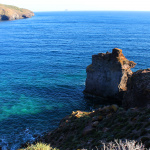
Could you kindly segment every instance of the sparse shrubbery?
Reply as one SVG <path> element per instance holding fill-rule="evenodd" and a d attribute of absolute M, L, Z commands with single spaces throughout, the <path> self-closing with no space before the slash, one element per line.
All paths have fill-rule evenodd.
<path fill-rule="evenodd" d="M 6 5 L 0 4 L 2 7 L 2 5 L 8 8 L 13 9 L 19 11 L 23 12 L 21 11 L 23 11 L 22 8 L 17 7 L 12 5 Z"/>
<path fill-rule="evenodd" d="M 110 106 L 106 106 L 102 108 L 99 108 L 91 112 L 73 111 L 72 114 L 62 119 L 58 128 L 46 134 L 37 141 L 40 142 L 46 143 L 51 145 L 52 147 L 48 145 L 43 144 L 43 147 L 41 148 L 30 146 L 25 150 L 56 150 L 51 147 L 57 148 L 61 150 L 119 150 L 148 150 L 150 147 L 150 139 L 149 135 L 150 131 L 149 116 L 150 108 L 141 109 L 135 108 L 127 110 L 120 108 L 116 105 L 112 105 Z M 121 139 L 119 141 L 113 139 Z M 143 144 L 139 144 L 139 142 Z"/>
<path fill-rule="evenodd" d="M 93 150 L 95 149 L 98 150 L 146 150 L 146 149 L 142 143 L 141 144 L 136 142 L 137 141 L 131 140 L 133 141 L 126 140 L 122 141 L 124 140 L 116 140 L 113 142 L 106 143 L 102 142 L 103 146 L 102 148 L 95 147 Z M 58 149 L 50 147 L 50 145 L 48 145 L 41 143 L 36 143 L 38 144 L 29 146 L 23 150 L 58 150 Z M 79 149 L 82 150 L 91 150 L 89 149 Z"/>
<path fill-rule="evenodd" d="M 24 149 L 19 149 L 22 150 L 58 150 L 55 148 L 49 147 L 51 146 L 43 143 L 38 143 L 34 145 L 33 144 L 30 146 L 28 146 L 28 147 Z"/>
<path fill-rule="evenodd" d="M 103 146 L 102 150 L 146 150 L 146 149 L 142 143 L 140 144 L 133 140 L 132 141 L 126 140 L 125 141 L 121 140 L 115 140 L 115 142 L 109 142 L 108 144 L 104 143 L 103 142 Z"/>

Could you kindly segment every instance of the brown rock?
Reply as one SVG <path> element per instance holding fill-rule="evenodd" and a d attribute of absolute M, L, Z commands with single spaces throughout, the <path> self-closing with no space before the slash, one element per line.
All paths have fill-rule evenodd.
<path fill-rule="evenodd" d="M 75 116 L 78 118 L 82 117 L 83 116 L 83 112 L 79 110 L 77 111 Z"/>
<path fill-rule="evenodd" d="M 112 52 L 112 53 L 107 52 L 106 54 L 102 53 L 97 54 L 92 56 L 92 64 L 87 67 L 86 71 L 87 73 L 86 84 L 84 92 L 85 94 L 89 94 L 109 98 L 109 97 L 117 99 L 122 99 L 123 95 L 123 91 L 126 91 L 127 89 L 127 83 L 128 77 L 132 75 L 132 71 L 130 69 L 134 67 L 136 64 L 132 61 L 127 60 L 123 54 L 121 49 L 115 48 L 114 48 Z"/>
<path fill-rule="evenodd" d="M 0 20 L 4 21 L 7 20 L 13 20 L 26 18 L 30 18 L 35 15 L 34 14 L 32 11 L 26 9 L 20 8 L 19 8 L 15 6 L 0 4 Z"/>
<path fill-rule="evenodd" d="M 139 70 L 134 73 L 133 74 L 133 75 L 129 78 L 127 86 L 128 89 L 124 96 L 123 102 L 123 106 L 126 108 L 137 107 L 141 107 L 150 106 L 150 69 L 146 69 L 142 70 Z"/>

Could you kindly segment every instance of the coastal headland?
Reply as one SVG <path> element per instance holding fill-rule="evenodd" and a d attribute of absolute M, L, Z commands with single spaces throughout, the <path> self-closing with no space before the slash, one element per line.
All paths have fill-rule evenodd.
<path fill-rule="evenodd" d="M 59 127 L 54 130 L 47 133 L 42 137 L 37 138 L 37 140 L 31 145 L 22 145 L 22 148 L 27 150 L 32 149 L 37 149 L 43 148 L 43 150 L 49 149 L 72 150 L 81 150 L 85 149 L 90 150 L 121 149 L 133 150 L 136 149 L 141 150 L 150 148 L 150 69 L 139 70 L 133 73 L 130 69 L 135 66 L 135 62 L 127 60 L 123 54 L 121 49 L 116 48 L 110 53 L 101 53 L 97 55 L 92 55 L 92 64 L 86 68 L 87 74 L 86 85 L 84 93 L 90 93 L 90 95 L 96 95 L 106 97 L 106 101 L 112 97 L 120 100 L 122 105 L 118 107 L 117 103 L 112 105 L 108 105 L 104 107 L 96 109 L 90 112 L 79 111 L 74 111 L 69 115 L 63 118 L 60 122 Z"/>
<path fill-rule="evenodd" d="M 14 20 L 28 18 L 32 18 L 30 17 L 34 16 L 34 13 L 31 11 L 27 9 L 20 8 L 15 6 L 9 5 L 0 4 L 0 21 Z"/>

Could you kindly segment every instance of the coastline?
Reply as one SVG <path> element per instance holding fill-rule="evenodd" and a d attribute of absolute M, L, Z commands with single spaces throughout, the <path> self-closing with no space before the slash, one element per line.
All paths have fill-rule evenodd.
<path fill-rule="evenodd" d="M 51 47 L 50 46 L 45 48 L 45 47 L 42 46 L 47 44 L 48 45 L 56 39 L 56 36 L 54 35 L 55 29 L 54 32 L 51 32 L 51 29 L 53 29 L 53 26 L 51 26 L 51 24 L 47 24 L 48 22 L 51 22 L 49 20 L 53 18 L 51 18 L 49 16 L 53 14 L 41 14 L 43 16 L 44 15 L 44 17 L 39 17 L 40 16 L 40 14 L 37 14 L 36 17 L 34 19 L 29 19 L 29 21 L 26 20 L 14 21 L 13 22 L 4 22 L 1 24 L 2 29 L 0 30 L 7 29 L 5 34 L 7 35 L 2 37 L 5 37 L 4 40 L 1 41 L 1 43 L 5 43 L 0 45 L 2 45 L 3 52 L 5 55 L 7 53 L 9 54 L 9 52 L 14 53 L 14 60 L 18 61 L 18 64 L 24 64 L 23 61 L 18 61 L 17 57 L 15 52 L 18 50 L 19 54 L 21 54 L 22 56 L 18 55 L 17 56 L 19 56 L 18 58 L 28 58 L 28 57 L 33 56 L 32 58 L 33 59 L 38 57 L 41 58 L 40 54 L 42 54 L 42 56 L 46 56 L 46 58 L 48 58 L 46 63 L 47 63 L 46 66 L 44 66 L 46 68 L 46 71 L 54 69 L 54 67 L 50 67 L 54 65 L 54 63 L 52 65 L 50 61 L 48 62 L 48 60 L 52 60 L 51 57 L 48 57 L 48 54 L 52 56 L 58 55 L 58 58 L 60 56 L 62 57 L 60 52 L 59 49 L 61 50 L 63 49 L 64 50 L 65 49 L 66 51 L 63 51 L 64 55 L 69 56 L 69 57 L 65 57 L 65 59 L 64 60 L 69 60 L 69 58 L 73 58 L 74 62 L 73 65 L 70 66 L 78 66 L 79 69 L 76 70 L 81 74 L 82 77 L 74 76 L 73 75 L 78 75 L 73 72 L 73 75 L 72 74 L 69 74 L 71 69 L 68 72 L 65 70 L 61 64 L 59 67 L 61 66 L 62 69 L 62 72 L 61 73 L 64 72 L 68 74 L 64 76 L 62 75 L 62 78 L 71 79 L 67 77 L 67 75 L 70 77 L 69 75 L 72 75 L 71 77 L 74 78 L 73 80 L 71 80 L 72 82 L 65 82 L 65 84 L 66 86 L 69 85 L 68 87 L 65 87 L 66 90 L 68 94 L 73 95 L 74 94 L 75 96 L 73 96 L 74 98 L 71 99 L 71 97 L 68 98 L 64 96 L 64 99 L 65 101 L 70 103 L 72 100 L 76 100 L 75 103 L 80 105 L 84 103 L 84 100 L 82 99 L 82 92 L 84 88 L 84 84 L 82 84 L 85 81 L 85 75 L 80 72 L 85 72 L 85 69 L 87 65 L 91 63 L 89 61 L 85 61 L 84 58 L 87 60 L 90 58 L 89 56 L 92 53 L 94 48 L 95 53 L 104 52 L 100 50 L 100 51 L 97 50 L 97 49 L 100 49 L 100 46 L 102 49 L 103 45 L 100 44 L 105 44 L 106 42 L 104 43 L 101 40 L 103 40 L 103 39 L 98 39 L 99 40 L 99 42 L 97 42 L 97 39 L 96 39 L 99 35 L 93 37 L 95 37 L 92 42 L 90 43 L 90 41 L 88 43 L 86 43 L 86 40 L 88 40 L 88 38 L 85 39 L 85 38 L 83 39 L 84 36 L 83 37 L 81 37 L 77 40 L 76 38 L 75 41 L 77 41 L 78 44 L 78 48 L 82 51 L 79 51 L 78 55 L 73 50 L 72 53 L 75 57 L 72 57 L 69 52 L 67 53 L 68 48 L 70 50 L 70 49 L 73 49 L 74 50 L 75 47 L 75 51 L 77 49 L 77 47 L 74 46 L 72 47 L 70 46 L 71 45 L 71 43 L 67 45 L 69 45 L 69 47 L 65 47 L 65 45 L 63 45 L 64 40 L 58 40 L 57 48 L 54 42 L 54 43 L 53 47 Z M 36 88 L 37 86 L 34 86 L 34 84 L 32 83 L 32 80 L 26 80 L 25 85 L 22 83 L 22 87 L 19 86 L 17 83 L 19 83 L 14 81 L 14 85 L 16 85 L 13 88 L 15 92 L 16 89 L 18 97 L 16 97 L 16 103 L 15 106 L 18 106 L 18 107 L 15 107 L 15 109 L 17 111 L 13 112 L 13 109 L 11 107 L 7 107 L 6 110 L 9 109 L 10 110 L 10 112 L 12 111 L 12 113 L 9 114 L 15 114 L 15 112 L 21 112 L 23 108 L 27 109 L 27 111 L 26 112 L 30 113 L 30 110 L 29 109 L 27 109 L 27 105 L 31 105 L 28 102 L 31 99 L 31 102 L 33 100 L 33 104 L 36 106 L 37 105 L 40 108 L 39 106 L 43 107 L 44 109 L 40 109 L 44 111 L 45 108 L 48 108 L 42 103 L 43 101 L 47 100 L 46 103 L 47 107 L 48 105 L 51 106 L 51 102 L 49 104 L 48 101 L 51 101 L 51 95 L 54 95 L 56 93 L 56 99 L 54 99 L 54 101 L 59 103 L 60 101 L 59 100 L 63 94 L 60 97 L 57 95 L 57 93 L 61 92 L 61 90 L 62 90 L 62 93 L 65 92 L 65 90 L 62 90 L 63 89 L 61 86 L 64 82 L 60 84 L 57 82 L 58 85 L 60 85 L 60 88 L 59 87 L 57 87 L 56 92 L 53 91 L 51 94 L 47 94 L 48 89 L 51 92 L 51 85 L 48 83 L 51 82 L 51 78 L 46 78 L 47 81 L 43 83 L 46 83 L 46 85 L 42 84 L 44 86 L 40 87 L 40 85 L 38 85 L 39 88 Z M 135 70 L 138 68 L 139 69 L 141 68 L 150 67 L 148 66 L 150 64 L 148 63 L 149 62 L 148 57 L 149 55 L 145 55 L 149 53 L 149 49 L 147 50 L 148 47 L 147 47 L 146 42 L 141 41 L 138 50 L 135 45 L 134 41 L 137 41 L 138 42 L 138 37 L 140 39 L 140 37 L 138 35 L 136 35 L 137 39 L 134 40 L 132 40 L 132 44 L 129 46 L 129 44 L 128 41 L 121 38 L 119 38 L 120 40 L 118 41 L 118 38 L 117 39 L 114 38 L 115 39 L 115 42 L 114 43 L 118 44 L 119 42 L 123 42 L 122 46 L 125 42 L 124 49 L 126 47 L 126 50 L 129 50 L 125 53 L 128 54 L 128 57 L 131 59 L 132 57 L 136 63 L 137 62 L 138 63 L 138 66 Z M 32 97 L 29 97 L 26 95 L 26 97 L 22 100 L 22 104 L 24 103 L 26 103 L 27 105 L 21 107 L 17 102 L 18 99 L 19 99 L 19 93 L 21 90 L 24 90 L 23 94 L 31 91 L 32 92 L 33 91 L 35 92 L 35 89 L 37 93 L 42 94 L 43 93 L 40 100 L 41 102 L 39 105 L 37 105 L 37 102 L 36 99 L 33 98 L 32 100 Z M 73 90 L 70 92 L 70 88 L 74 88 L 74 85 L 72 86 L 67 83 L 73 84 L 75 81 L 77 86 L 79 85 L 82 84 L 82 87 L 77 87 L 77 88 L 80 88 L 80 91 L 78 90 L 81 94 L 80 94 L 81 96 L 80 97 L 76 96 L 77 91 L 75 94 L 73 93 L 75 90 Z M 71 111 L 79 109 L 84 110 L 84 106 L 82 108 L 81 107 L 73 107 L 73 110 L 70 111 L 70 112 L 68 112 L 70 110 L 70 107 L 68 103 L 68 108 L 67 107 L 64 108 L 65 109 L 67 110 L 68 113 L 71 113 Z M 43 40 L 39 40 L 38 46 L 40 47 L 41 51 L 36 46 L 34 43 L 36 43 L 36 41 L 33 40 L 36 40 L 36 37 L 39 37 L 38 35 L 42 35 L 40 37 L 42 37 Z M 31 53 L 25 53 L 23 52 L 23 50 L 26 47 L 26 50 L 30 50 L 31 47 L 34 48 L 35 53 L 32 53 L 33 51 Z M 53 119 L 50 115 L 47 114 L 47 118 L 45 119 L 49 120 L 48 126 L 54 125 L 51 123 Z M 41 31 L 37 30 L 37 28 L 31 28 L 30 23 L 34 26 L 42 27 L 44 32 L 40 33 Z M 17 69 L 15 71 L 17 72 L 14 74 L 14 77 L 12 76 L 10 79 L 13 77 L 14 80 L 16 76 L 15 76 L 19 71 L 21 74 L 19 75 L 22 76 L 23 75 L 22 70 L 18 67 L 18 72 Z M 35 70 L 36 74 L 40 74 L 42 72 L 41 70 L 42 65 L 38 64 L 39 68 L 37 67 L 39 69 Z M 14 30 L 10 30 L 11 29 L 11 24 L 13 25 L 13 24 L 18 25 L 17 28 L 14 28 Z M 56 111 L 61 111 L 61 114 L 63 114 L 59 107 L 57 104 L 55 104 Z M 1 86 L 4 91 L 3 87 L 10 88 L 9 85 L 7 85 L 7 82 L 5 82 L 3 86 Z M 72 35 L 67 32 L 68 26 L 66 26 L 66 35 L 70 35 L 68 38 L 72 38 L 72 37 L 70 37 Z M 43 77 L 44 76 L 44 78 L 42 79 L 43 82 L 45 77 L 48 77 L 46 75 L 48 75 L 48 72 L 42 75 L 41 75 Z M 77 79 L 83 78 L 84 77 L 84 81 L 82 79 L 81 82 L 77 82 Z M 13 39 L 13 41 L 16 41 L 17 43 L 14 45 L 14 43 L 11 43 L 11 38 Z M 39 130 L 39 133 L 41 133 L 40 131 L 44 129 L 46 129 L 46 126 L 42 128 Z M 142 36 L 145 40 L 144 41 L 148 40 L 145 35 Z M 16 118 L 13 118 L 14 116 L 13 116 L 10 119 L 12 118 L 14 122 L 16 122 Z M 34 120 L 34 125 L 39 123 L 36 120 Z M 54 114 L 54 112 L 50 110 L 48 111 L 47 109 L 46 111 Z M 26 115 L 22 115 L 22 118 L 26 121 L 25 119 Z M 100 33 L 101 34 L 102 32 L 98 30 L 96 30 L 96 33 Z M 92 43 L 95 43 L 94 46 L 92 48 L 89 45 L 92 45 Z M 46 21 L 43 22 L 42 20 L 44 20 L 46 15 L 47 16 Z M 32 127 L 32 124 L 28 124 L 27 127 Z M 134 34 L 130 31 L 129 32 L 132 33 L 131 37 L 134 37 Z M 14 33 L 15 32 L 14 36 L 7 33 Z M 107 41 L 109 43 L 109 41 L 112 41 L 112 39 L 111 38 L 108 38 L 109 41 Z M 80 62 L 81 59 L 74 59 L 74 58 L 82 58 L 82 61 Z M 29 76 L 24 76 L 24 78 L 28 79 Z M 69 32 L 72 32 L 73 34 L 74 30 L 69 30 Z M 80 47 L 83 44 L 83 49 L 80 49 Z M 84 56 L 81 56 L 83 53 L 84 50 L 86 53 L 84 53 Z M 13 56 L 9 57 L 11 61 L 12 60 Z M 43 38 L 43 33 L 47 33 Z M 79 63 L 81 63 L 82 66 L 81 67 L 78 65 Z M 36 24 L 37 21 L 39 21 L 39 25 Z M 65 30 L 65 28 L 62 28 L 62 30 L 61 31 L 64 31 Z M 25 32 L 28 31 L 28 33 L 32 33 L 30 35 Z M 61 39 L 64 39 L 64 36 L 61 36 Z M 13 66 L 12 69 L 13 70 L 13 68 L 17 68 L 16 66 Z M 59 48 L 59 45 L 62 44 L 61 48 Z M 33 96 L 35 96 L 36 95 L 36 93 L 33 93 Z M 27 92 L 25 90 L 31 88 Z M 59 121 L 61 118 L 64 118 L 59 116 Z M 41 81 L 40 79 L 42 78 L 36 78 L 39 79 L 38 81 Z M 42 99 L 47 96 L 47 99 Z M 21 115 L 18 114 L 18 119 Z M 58 33 L 59 33 L 60 29 L 58 28 Z M 10 45 L 12 47 L 12 49 L 9 48 Z M 17 89 L 14 88 L 18 87 L 19 91 Z M 35 110 L 36 111 L 36 107 L 33 107 Z M 32 118 L 32 116 L 35 117 L 34 115 L 31 115 L 31 118 Z M 79 33 L 78 31 L 76 31 L 78 35 Z M 126 39 L 128 39 L 125 35 L 123 37 L 126 37 Z M 6 41 L 10 41 L 10 43 L 6 42 Z M 41 64 L 45 64 L 44 61 Z M 143 66 L 140 66 L 140 64 L 143 64 Z M 6 72 L 4 72 L 6 76 L 7 75 Z M 55 124 L 55 128 L 58 126 Z M 51 129 L 48 129 L 48 131 L 51 131 Z M 10 131 L 10 135 L 13 133 Z M 50 34 L 53 35 L 51 38 Z M 30 28 L 30 30 L 25 30 Z M 133 51 L 131 52 L 131 49 L 133 49 Z M 39 61 L 40 64 L 41 61 L 37 59 Z M 89 103 L 92 104 L 91 106 L 93 106 L 93 104 L 92 103 Z M 39 117 L 39 115 L 37 115 L 37 118 Z M 46 26 L 46 23 L 49 27 Z M 56 50 L 54 53 L 53 50 Z M 138 61 L 135 61 L 136 58 Z M 4 60 L 7 63 L 7 60 Z M 31 65 L 34 65 L 32 62 Z M 33 32 L 35 36 L 33 36 Z M 49 35 L 47 38 L 47 34 Z M 103 36 L 105 40 L 105 36 Z M 110 49 L 109 46 L 107 48 Z M 44 52 L 42 52 L 44 48 Z M 142 55 L 141 55 L 141 51 L 142 51 Z M 26 60 L 26 59 L 22 59 L 22 60 Z M 84 64 L 82 62 L 86 62 Z M 10 98 L 10 102 L 12 98 Z M 34 130 L 38 125 L 35 128 L 33 127 Z M 16 137 L 18 137 L 16 133 Z M 12 138 L 12 140 L 16 138 Z M 144 29 L 146 32 L 147 30 Z M 63 33 L 59 34 L 62 35 Z M 118 35 L 115 34 L 117 37 Z M 56 21 L 56 20 L 53 20 L 53 21 Z M 24 24 L 23 27 L 22 24 Z M 2 32 L 2 35 L 3 35 L 3 32 Z M 7 37 L 10 37 L 10 38 L 7 38 Z M 83 43 L 83 40 L 84 40 L 84 43 Z M 44 41 L 41 43 L 41 41 Z M 31 44 L 31 41 L 33 44 Z M 87 49 L 90 51 L 87 51 Z M 26 56 L 24 56 L 24 53 Z M 138 59 L 138 58 L 141 58 L 141 59 Z M 70 61 L 70 62 L 73 62 L 73 61 Z M 74 68 L 73 70 L 77 68 Z M 31 86 L 28 86 L 28 85 L 31 85 Z M 25 99 L 26 99 L 26 102 L 25 102 Z M 68 100 L 68 99 L 71 99 L 71 100 Z M 43 115 L 46 116 L 46 114 Z M 27 118 L 28 120 L 31 120 Z M 51 120 L 49 118 L 52 118 Z M 8 140 L 8 141 L 11 141 L 11 140 Z M 47 19 L 50 18 L 49 20 Z M 15 35 L 18 34 L 17 36 Z M 121 35 L 119 34 L 120 37 Z M 60 54 L 59 56 L 58 53 Z M 142 50 L 144 48 L 144 50 Z M 69 69 L 69 67 L 67 69 Z M 9 77 L 7 79 L 9 79 Z M 36 80 L 34 80 L 36 82 Z"/>
<path fill-rule="evenodd" d="M 8 21 L 20 19 L 30 18 L 35 15 L 34 14 L 32 11 L 31 11 L 27 9 L 20 8 L 15 6 L 9 5 L 0 4 L 0 20 L 3 21 Z"/>
<path fill-rule="evenodd" d="M 98 54 L 98 59 L 94 60 L 92 58 L 92 65 L 87 67 L 87 78 L 91 77 L 90 78 L 92 86 L 86 84 L 85 89 L 91 87 L 88 90 L 91 96 L 90 90 L 93 92 L 93 88 L 95 91 L 99 91 L 102 89 L 97 86 L 98 77 L 103 76 L 104 81 L 105 79 L 103 73 L 100 68 L 101 64 L 107 64 L 107 67 L 102 66 L 107 70 L 108 66 L 109 66 L 107 62 L 103 63 L 103 59 L 111 64 L 114 63 L 117 67 L 119 64 L 119 71 L 128 72 L 129 78 L 125 78 L 124 82 L 120 81 L 123 85 L 117 87 L 123 87 L 124 91 L 122 94 L 122 90 L 115 90 L 121 92 L 123 98 L 119 100 L 122 102 L 122 106 L 120 108 L 117 104 L 109 105 L 96 109 L 90 112 L 85 112 L 78 110 L 79 111 L 74 111 L 69 115 L 63 118 L 60 122 L 59 127 L 52 131 L 47 133 L 42 137 L 40 137 L 32 144 L 41 143 L 45 144 L 45 149 L 48 144 L 55 149 L 66 150 L 87 149 L 105 149 L 104 145 L 107 145 L 110 149 L 111 141 L 116 148 L 123 146 L 122 149 L 129 141 L 129 145 L 128 149 L 136 149 L 138 145 L 139 150 L 146 149 L 150 148 L 150 104 L 149 106 L 150 98 L 149 82 L 150 80 L 150 69 L 139 70 L 133 73 L 129 68 L 135 66 L 135 63 L 126 59 L 121 50 L 114 48 L 112 54 L 108 53 L 104 54 L 102 53 Z M 111 79 L 105 81 L 111 82 L 114 77 L 115 70 L 114 66 L 109 68 L 107 74 L 111 69 Z M 22 148 L 28 149 L 30 146 L 23 144 Z M 100 75 L 93 75 L 93 72 L 100 73 Z M 106 99 L 106 101 L 112 101 L 111 97 Z M 115 85 L 110 83 L 106 85 L 112 85 L 115 86 Z M 107 86 L 103 84 L 107 91 Z M 144 103 L 141 105 L 143 99 L 144 97 Z M 114 93 L 113 97 L 118 94 Z M 92 73 L 92 75 L 88 75 L 88 73 Z M 122 76 L 125 75 L 121 72 Z M 106 72 L 104 70 L 106 76 L 107 78 Z M 93 79 L 97 81 L 95 83 Z M 100 82 L 104 82 L 101 79 Z M 136 96 L 130 96 L 132 95 L 138 95 Z M 130 148 L 132 144 L 133 148 Z M 31 146 L 37 146 L 35 145 L 31 145 Z M 115 53 L 115 57 L 113 56 Z M 94 98 L 95 94 L 93 94 Z M 104 98 L 106 97 L 102 95 Z M 136 143 L 140 143 L 139 145 Z"/>
<path fill-rule="evenodd" d="M 75 150 L 84 149 L 88 150 L 92 149 L 103 150 L 104 143 L 109 146 L 111 141 L 115 144 L 114 140 L 125 142 L 126 140 L 132 142 L 129 144 L 133 146 L 134 141 L 142 144 L 139 150 L 146 148 L 150 148 L 150 122 L 148 122 L 150 112 L 150 108 L 134 108 L 126 110 L 116 105 L 109 105 L 91 112 L 73 111 L 72 113 L 61 120 L 59 127 L 52 131 L 47 133 L 42 137 L 38 139 L 34 142 L 32 146 L 38 143 L 42 143 L 45 145 L 42 150 L 46 150 L 46 145 L 49 145 L 55 149 L 66 150 Z M 24 144 L 20 150 L 23 149 L 28 150 L 30 144 Z M 36 147 L 39 148 L 41 147 Z"/>

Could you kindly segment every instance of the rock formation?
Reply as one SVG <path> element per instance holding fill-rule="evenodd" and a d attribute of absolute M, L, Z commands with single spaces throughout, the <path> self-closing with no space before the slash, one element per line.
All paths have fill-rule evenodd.
<path fill-rule="evenodd" d="M 85 88 L 84 93 L 108 98 L 122 99 L 123 95 L 123 92 L 127 90 L 127 83 L 128 77 L 132 75 L 132 71 L 130 69 L 134 67 L 137 64 L 132 61 L 127 60 L 123 54 L 121 49 L 115 48 L 112 51 L 112 53 L 107 52 L 105 55 L 105 53 L 101 53 L 92 56 L 92 64 L 87 67 L 86 71 L 87 73 L 86 84 Z"/>
<path fill-rule="evenodd" d="M 35 15 L 34 14 L 32 11 L 25 9 L 19 8 L 15 6 L 7 5 L 0 4 L 0 19 L 1 21 L 10 20 L 14 20 L 18 19 L 29 18 Z"/>
<path fill-rule="evenodd" d="M 150 123 L 148 122 L 150 109 L 140 109 L 134 108 L 136 109 L 130 109 L 127 111 L 122 108 L 117 106 L 118 105 L 109 105 L 91 112 L 77 111 L 73 111 L 72 113 L 61 120 L 59 127 L 52 131 L 47 133 L 38 140 L 38 142 L 41 142 L 49 144 L 53 147 L 56 147 L 56 149 L 65 150 L 86 149 L 90 150 L 94 149 L 102 150 L 102 144 L 101 142 L 106 140 L 108 142 L 112 141 L 115 139 L 123 139 L 136 140 L 136 143 L 142 141 L 148 149 L 150 146 L 150 138 L 149 133 Z M 114 149 L 114 143 L 112 148 L 109 147 L 108 149 Z M 135 148 L 131 148 L 131 146 L 130 146 L 129 150 L 133 149 L 137 149 Z M 126 149 L 128 144 L 123 148 Z M 136 148 L 139 149 L 145 149 L 143 148 Z M 133 141 L 132 144 L 133 146 Z"/>
<path fill-rule="evenodd" d="M 133 73 L 133 75 L 128 79 L 127 86 L 127 91 L 124 96 L 123 102 L 123 106 L 126 108 L 135 107 L 141 107 L 150 106 L 150 67 L 149 69 L 139 70 Z"/>

